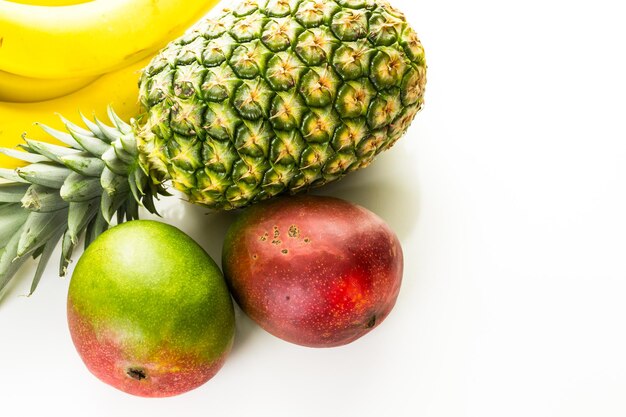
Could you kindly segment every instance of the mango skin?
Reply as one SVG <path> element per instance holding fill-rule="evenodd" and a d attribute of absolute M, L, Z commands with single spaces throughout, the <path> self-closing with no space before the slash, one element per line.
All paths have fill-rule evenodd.
<path fill-rule="evenodd" d="M 163 397 L 181 394 L 202 385 L 216 374 L 223 364 L 233 344 L 235 325 L 233 304 L 219 268 L 200 246 L 177 228 L 155 221 L 133 221 L 115 227 L 104 233 L 90 245 L 78 262 L 73 273 L 68 294 L 67 311 L 68 325 L 75 347 L 86 366 L 100 380 L 130 394 L 147 397 Z"/>
<path fill-rule="evenodd" d="M 336 198 L 304 195 L 280 198 L 257 204 L 247 209 L 236 219 L 227 232 L 222 255 L 222 266 L 233 297 L 245 313 L 267 331 L 280 338 L 296 344 L 311 347 L 333 347 L 348 344 L 368 333 L 386 318 L 394 306 L 400 290 L 403 271 L 403 252 L 398 238 L 382 219 L 364 208 Z"/>

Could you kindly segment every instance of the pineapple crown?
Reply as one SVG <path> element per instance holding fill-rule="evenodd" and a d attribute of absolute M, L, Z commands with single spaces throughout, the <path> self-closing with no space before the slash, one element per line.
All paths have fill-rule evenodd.
<path fill-rule="evenodd" d="M 58 242 L 62 240 L 62 253 L 59 270 L 61 276 L 65 275 L 74 249 L 83 233 L 85 249 L 99 235 L 105 231 L 116 217 L 118 223 L 139 218 L 139 206 L 145 207 L 149 212 L 157 214 L 153 198 L 167 194 L 161 183 L 150 180 L 138 161 L 138 152 L 133 127 L 123 121 L 109 108 L 110 126 L 97 119 L 90 120 L 81 114 L 85 127 L 81 127 L 61 117 L 66 128 L 65 132 L 53 129 L 45 125 L 39 125 L 46 133 L 68 146 L 60 146 L 25 138 L 20 150 L 0 148 L 0 152 L 29 164 L 16 170 L 0 169 L 0 177 L 7 181 L 0 183 L 0 295 L 6 287 L 15 273 L 29 257 L 39 260 L 29 295 L 35 290 L 52 253 Z"/>

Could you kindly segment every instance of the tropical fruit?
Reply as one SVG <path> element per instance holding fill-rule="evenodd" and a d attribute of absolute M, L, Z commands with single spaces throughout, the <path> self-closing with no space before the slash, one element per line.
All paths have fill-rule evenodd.
<path fill-rule="evenodd" d="M 285 193 L 297 193 L 332 182 L 353 171 L 368 166 L 379 153 L 391 147 L 402 136 L 422 106 L 426 76 L 424 51 L 417 35 L 400 12 L 381 0 L 246 0 L 215 18 L 207 19 L 161 51 L 142 73 L 138 95 L 144 112 L 128 124 L 110 111 L 111 126 L 99 121 L 87 121 L 85 127 L 66 122 L 66 131 L 46 129 L 52 136 L 70 146 L 66 149 L 27 139 L 20 157 L 32 165 L 0 173 L 7 180 L 5 201 L 15 204 L 11 210 L 22 210 L 20 204 L 32 211 L 23 224 L 9 223 L 12 234 L 0 259 L 0 291 L 26 255 L 38 255 L 63 238 L 62 270 L 79 235 L 86 229 L 90 241 L 105 229 L 116 212 L 119 221 L 137 218 L 139 204 L 154 212 L 153 200 L 169 181 L 192 202 L 220 210 L 239 208 Z"/>
<path fill-rule="evenodd" d="M 301 0 L 260 2 L 248 0 L 214 20 L 208 20 L 161 52 L 143 72 L 140 87 L 140 99 L 147 113 L 137 132 L 142 165 L 147 168 L 152 178 L 170 178 L 174 186 L 188 195 L 189 201 L 220 209 L 236 208 L 286 192 L 296 192 L 333 181 L 352 171 L 367 166 L 377 154 L 391 147 L 404 133 L 422 105 L 426 70 L 422 45 L 402 14 L 388 4 L 371 0 Z"/>
<path fill-rule="evenodd" d="M 152 221 L 133 221 L 113 228 L 102 235 L 89 247 L 77 264 L 69 288 L 67 310 L 69 327 L 74 344 L 88 369 L 101 380 L 121 390 L 135 395 L 157 397 L 176 395 L 197 387 L 215 375 L 224 362 L 232 345 L 234 336 L 234 314 L 232 302 L 221 272 L 213 260 L 189 237 L 175 227 Z"/>
<path fill-rule="evenodd" d="M 364 208 L 336 198 L 308 196 L 284 197 L 257 204 L 245 210 L 230 227 L 225 240 L 222 257 L 224 273 L 236 301 L 245 313 L 269 332 L 282 339 L 308 347 L 333 347 L 350 343 L 371 331 L 386 318 L 394 306 L 399 293 L 403 270 L 403 255 L 401 246 L 396 236 L 381 218 Z"/>
<path fill-rule="evenodd" d="M 21 103 L 30 102 L 38 102 L 60 97 L 74 92 L 92 83 L 97 77 L 68 78 L 52 79 L 45 79 L 26 77 L 0 71 L 0 102 Z"/>
<path fill-rule="evenodd" d="M 17 150 L 11 149 L 23 142 L 22 134 L 32 140 L 43 141 L 58 145 L 64 144 L 52 137 L 34 123 L 38 123 L 55 128 L 63 128 L 68 120 L 75 123 L 81 122 L 85 114 L 102 118 L 107 116 L 107 107 L 110 103 L 115 106 L 116 112 L 120 117 L 131 118 L 140 111 L 140 106 L 136 99 L 138 91 L 137 78 L 141 70 L 150 61 L 147 59 L 99 77 L 88 85 L 72 93 L 48 100 L 28 102 L 0 101 L 0 145 L 7 148 L 0 150 L 11 155 Z M 0 154 L 0 166 L 12 168 L 24 165 L 19 160 L 4 154 Z M 37 95 L 49 93 L 54 96 L 54 85 L 60 82 L 57 80 L 47 80 L 51 83 L 44 88 L 40 84 L 32 94 Z M 0 92 L 0 96 L 13 92 L 17 93 L 16 88 Z M 39 83 L 28 83 L 32 89 Z M 0 89 L 3 83 L 2 74 L 0 74 Z M 58 117 L 59 113 L 67 116 L 67 119 Z M 22 90 L 21 97 L 26 97 Z"/>
<path fill-rule="evenodd" d="M 66 4 L 61 7 L 52 4 L 44 5 L 20 4 L 10 1 L 0 1 L 0 26 L 2 30 L 0 54 L 0 70 L 22 76 L 40 78 L 70 78 L 95 76 L 125 67 L 147 57 L 152 56 L 169 41 L 180 35 L 216 4 L 218 0 L 144 0 L 68 1 L 54 0 Z"/>

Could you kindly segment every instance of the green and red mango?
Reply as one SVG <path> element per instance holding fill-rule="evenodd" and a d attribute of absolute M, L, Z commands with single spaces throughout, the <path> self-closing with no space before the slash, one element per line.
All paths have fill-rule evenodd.
<path fill-rule="evenodd" d="M 223 364 L 232 346 L 234 335 L 234 313 L 231 299 L 219 268 L 200 246 L 178 229 L 159 222 L 145 221 L 133 221 L 113 228 L 102 235 L 91 244 L 79 261 L 73 274 L 69 290 L 67 307 L 69 328 L 77 350 L 89 370 L 101 380 L 119 389 L 134 395 L 156 397 L 177 395 L 199 386 L 214 376 Z"/>

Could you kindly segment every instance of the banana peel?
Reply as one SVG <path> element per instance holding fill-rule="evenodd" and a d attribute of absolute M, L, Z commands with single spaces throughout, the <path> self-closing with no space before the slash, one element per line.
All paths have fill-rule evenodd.
<path fill-rule="evenodd" d="M 119 69 L 150 55 L 154 55 L 171 40 L 177 38 L 202 17 L 216 4 L 218 0 L 107 0 L 58 7 L 35 6 L 15 3 L 8 1 L 0 1 L 0 23 L 2 43 L 0 50 L 0 69 L 16 75 L 38 78 L 75 78 L 95 76 Z"/>
<path fill-rule="evenodd" d="M 4 101 L 9 102 L 37 102 L 49 100 L 70 94 L 92 83 L 97 77 L 87 77 L 56 79 L 43 79 L 21 76 L 5 72 L 0 70 L 0 102 Z"/>
<path fill-rule="evenodd" d="M 0 147 L 14 148 L 24 141 L 21 136 L 25 135 L 29 138 L 44 141 L 61 145 L 44 132 L 36 123 L 44 124 L 57 129 L 63 129 L 63 124 L 59 114 L 74 123 L 82 125 L 80 113 L 90 118 L 97 117 L 101 119 L 107 119 L 107 106 L 111 105 L 117 114 L 126 121 L 138 116 L 140 112 L 140 106 L 138 100 L 138 80 L 142 69 L 150 63 L 150 57 L 120 70 L 103 75 L 87 86 L 71 94 L 55 99 L 33 103 L 0 102 Z M 4 168 L 14 168 L 25 164 L 21 161 L 0 154 L 0 166 Z"/>

